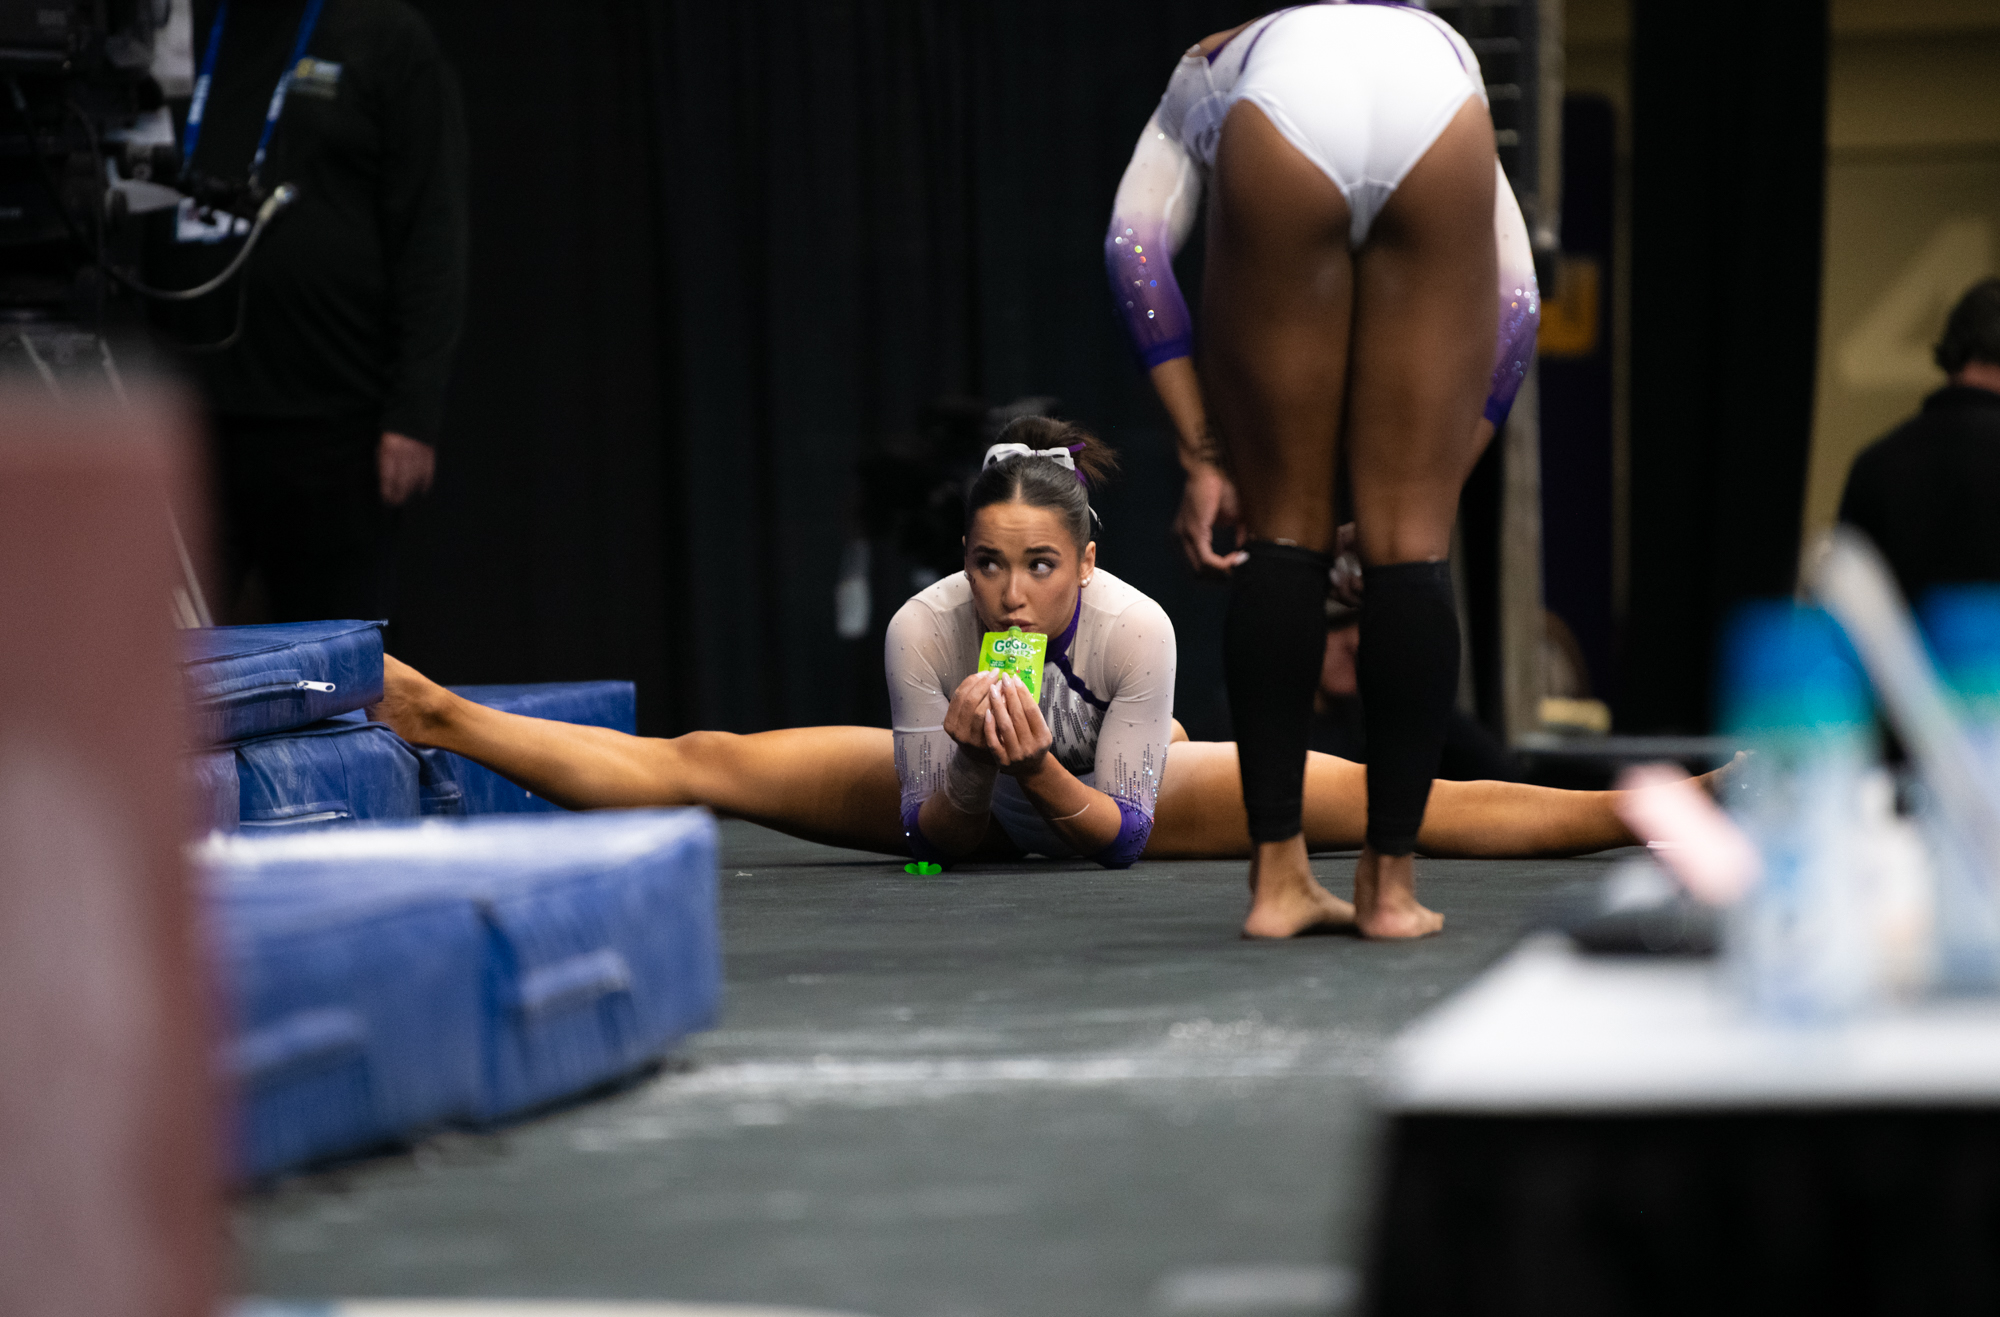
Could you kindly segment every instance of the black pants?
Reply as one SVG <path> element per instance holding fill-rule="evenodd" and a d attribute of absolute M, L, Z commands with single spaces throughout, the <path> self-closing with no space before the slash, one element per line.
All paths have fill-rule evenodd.
<path fill-rule="evenodd" d="M 381 433 L 380 418 L 373 415 L 302 419 L 217 414 L 213 419 L 223 573 L 221 609 L 233 620 L 286 621 L 388 618 L 393 601 L 396 512 L 381 501 L 377 457 Z M 234 617 L 235 604 L 252 575 L 262 581 L 264 604 L 253 617 Z"/>

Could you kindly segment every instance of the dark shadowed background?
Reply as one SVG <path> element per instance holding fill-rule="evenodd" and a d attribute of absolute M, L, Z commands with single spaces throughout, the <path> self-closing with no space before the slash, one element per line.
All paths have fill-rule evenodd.
<path fill-rule="evenodd" d="M 879 650 L 834 636 L 835 586 L 855 523 L 855 462 L 910 448 L 924 408 L 940 399 L 1046 395 L 1125 452 L 1126 476 L 1100 499 L 1102 563 L 1163 602 L 1181 633 L 1178 712 L 1195 737 L 1228 735 L 1217 642 L 1223 588 L 1192 581 L 1166 537 L 1179 486 L 1161 416 L 1111 314 L 1099 252 L 1110 201 L 1137 134 L 1187 43 L 1263 12 L 1259 3 L 856 3 L 418 0 L 460 73 L 472 132 L 472 287 L 434 496 L 410 515 L 395 648 L 446 682 L 628 677 L 639 682 L 641 729 L 653 733 L 874 720 L 883 716 Z M 1626 730 L 1695 730 L 1705 719 L 1714 626 L 1735 597 L 1790 587 L 1811 415 L 1826 62 L 1823 3 L 1744 25 L 1707 0 L 1693 6 L 1637 5 L 1632 316 L 1629 631 L 1613 604 L 1609 273 L 1597 348 L 1544 376 L 1550 606 L 1566 618 Z M 1585 107 L 1571 121 L 1577 248 L 1610 259 L 1606 221 L 1616 127 Z M 911 584 L 877 567 L 872 637 Z M 1199 233 L 1179 268 L 1191 295 L 1199 285 Z M 1726 59 L 1704 43 L 1727 26 Z"/>
<path fill-rule="evenodd" d="M 414 662 L 453 682 L 628 676 L 639 681 L 644 730 L 752 729 L 854 718 L 859 684 L 880 685 L 879 655 L 860 663 L 833 637 L 834 597 L 856 460 L 912 434 L 922 406 L 943 395 L 1046 395 L 1126 452 L 1127 475 L 1102 501 L 1102 562 L 1167 604 L 1183 630 L 1181 708 L 1199 724 L 1220 713 L 1219 660 L 1194 634 L 1220 620 L 1221 589 L 1194 583 L 1165 548 L 1178 482 L 1155 405 L 1109 308 L 1099 249 L 1115 183 L 1179 53 L 1192 39 L 1255 15 L 1256 5 L 1180 3 L 1133 9 L 1071 5 L 496 3 L 429 0 L 421 5 L 460 72 L 472 131 L 472 289 L 434 497 L 410 519 L 396 644 Z"/>

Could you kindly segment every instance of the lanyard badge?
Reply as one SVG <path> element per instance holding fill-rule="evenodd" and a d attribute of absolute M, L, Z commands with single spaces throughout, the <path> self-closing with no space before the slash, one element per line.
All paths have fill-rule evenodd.
<path fill-rule="evenodd" d="M 263 199 L 259 176 L 288 94 L 326 0 L 307 0 L 290 56 L 272 94 L 247 175 L 252 204 Z M 202 63 L 194 85 L 184 136 L 182 173 L 185 180 L 193 178 L 192 166 L 204 120 L 227 17 L 229 0 L 221 0 L 211 26 Z"/>

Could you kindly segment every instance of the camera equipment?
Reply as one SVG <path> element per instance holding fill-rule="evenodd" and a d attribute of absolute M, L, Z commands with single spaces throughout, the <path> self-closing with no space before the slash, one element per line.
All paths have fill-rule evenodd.
<path fill-rule="evenodd" d="M 168 203 L 161 195 L 177 170 L 173 131 L 160 87 L 150 75 L 155 33 L 165 22 L 169 0 L 0 0 L 0 310 L 14 318 L 61 317 L 92 326 L 102 322 L 106 267 L 129 262 L 136 250 L 136 227 L 126 221 L 135 210 Z"/>
<path fill-rule="evenodd" d="M 190 301 L 216 292 L 240 271 L 269 221 L 296 197 L 288 184 L 266 190 L 255 178 L 236 182 L 185 169 L 163 92 L 151 73 L 156 38 L 165 28 L 172 0 L 0 0 L 0 326 L 0 350 L 24 349 L 32 359 L 35 345 L 18 341 L 32 327 L 59 320 L 106 333 L 110 294 L 122 289 L 159 301 Z M 180 207 L 186 199 L 201 213 L 237 217 L 236 233 L 249 235 L 225 269 L 195 288 L 161 291 L 133 276 L 142 240 L 137 215 Z M 235 342 L 233 334 L 209 350 Z"/>
<path fill-rule="evenodd" d="M 106 334 L 112 280 L 148 292 L 119 267 L 135 264 L 140 239 L 135 215 L 179 204 L 182 194 L 170 186 L 181 165 L 164 93 L 151 74 L 156 34 L 166 25 L 171 0 L 0 0 L 0 374 L 25 367 L 58 399 L 69 397 L 72 382 L 125 399 L 123 380 Z M 184 583 L 174 591 L 175 616 L 181 626 L 208 625 L 212 621 L 178 524 L 172 531 Z M 264 203 L 268 213 L 286 204 L 287 198 Z"/>

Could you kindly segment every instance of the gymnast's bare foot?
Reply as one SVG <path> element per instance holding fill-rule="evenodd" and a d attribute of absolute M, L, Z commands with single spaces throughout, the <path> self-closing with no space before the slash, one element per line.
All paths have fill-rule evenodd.
<path fill-rule="evenodd" d="M 1258 843 L 1253 850 L 1250 874 L 1252 904 L 1241 931 L 1244 938 L 1290 938 L 1309 931 L 1351 927 L 1355 922 L 1355 907 L 1327 891 L 1312 874 L 1302 835 L 1282 843 Z"/>
<path fill-rule="evenodd" d="M 448 692 L 414 669 L 385 653 L 384 660 L 384 692 L 382 700 L 368 708 L 370 718 L 387 725 L 409 744 L 420 747 L 432 745 L 449 698 Z"/>
<path fill-rule="evenodd" d="M 1735 786 L 1750 755 L 1749 751 L 1737 751 L 1730 762 L 1694 779 L 1711 797 L 1719 801 L 1724 799 L 1727 792 Z"/>
<path fill-rule="evenodd" d="M 1444 916 L 1421 905 L 1415 897 L 1415 868 L 1413 855 L 1384 856 L 1370 848 L 1364 848 L 1355 870 L 1355 922 L 1362 935 L 1372 938 L 1417 938 L 1442 932 Z"/>

